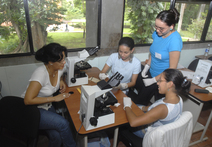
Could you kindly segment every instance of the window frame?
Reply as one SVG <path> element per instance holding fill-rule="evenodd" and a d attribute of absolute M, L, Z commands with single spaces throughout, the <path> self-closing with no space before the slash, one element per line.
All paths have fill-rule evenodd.
<path fill-rule="evenodd" d="M 198 0 L 154 0 L 157 1 L 166 2 L 170 2 L 170 8 L 175 7 L 175 3 L 190 3 L 205 4 L 209 4 L 209 7 L 208 12 L 204 26 L 201 37 L 200 36 L 200 41 L 183 42 L 183 44 L 189 44 L 202 43 L 211 42 L 212 40 L 205 40 L 207 34 L 207 30 L 208 31 L 211 20 L 212 14 L 212 1 L 210 0 L 202 0 L 204 1 Z M 135 44 L 135 47 L 149 46 L 153 43 L 148 43 L 146 44 Z M 125 5 L 124 6 L 123 17 L 122 28 L 122 32 L 121 34 L 123 38 L 124 19 L 125 9 Z M 126 0 L 124 0 L 124 5 L 125 3 L 126 5 Z"/>
<path fill-rule="evenodd" d="M 35 55 L 35 51 L 34 50 L 32 37 L 31 24 L 29 13 L 28 2 L 28 0 L 23 0 L 24 4 L 25 15 L 27 30 L 29 42 L 30 50 L 30 52 L 24 53 L 7 54 L 4 54 L 0 55 L 0 58 L 6 58 L 15 57 L 28 56 Z M 98 0 L 98 4 L 96 5 L 98 5 L 97 24 L 97 46 L 96 44 L 95 48 L 96 46 L 100 47 L 101 29 L 101 19 L 102 15 L 101 17 L 102 7 L 102 0 Z M 73 52 L 82 51 L 84 49 L 88 49 L 93 48 L 95 47 L 85 47 L 83 48 L 79 48 L 67 49 L 68 52 Z M 85 0 L 87 1 L 89 0 Z"/>

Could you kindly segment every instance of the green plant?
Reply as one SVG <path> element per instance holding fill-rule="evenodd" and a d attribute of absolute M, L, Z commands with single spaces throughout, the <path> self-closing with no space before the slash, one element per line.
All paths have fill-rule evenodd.
<path fill-rule="evenodd" d="M 155 19 L 157 15 L 160 11 L 164 9 L 163 3 L 154 1 L 146 1 L 140 0 L 142 1 L 136 0 L 138 1 L 132 0 L 128 0 L 127 3 L 127 7 L 129 8 L 125 9 L 130 12 L 126 12 L 127 16 L 127 20 L 130 21 L 131 26 L 130 27 L 131 31 L 131 35 L 137 45 L 138 44 L 151 43 L 152 41 L 151 36 L 154 30 L 154 27 Z"/>

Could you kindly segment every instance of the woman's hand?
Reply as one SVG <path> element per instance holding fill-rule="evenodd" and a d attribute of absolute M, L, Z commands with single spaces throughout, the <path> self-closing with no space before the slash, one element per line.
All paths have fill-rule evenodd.
<path fill-rule="evenodd" d="M 143 79 L 144 84 L 146 87 L 151 85 L 157 82 L 155 77 L 151 78 Z"/>
<path fill-rule="evenodd" d="M 66 89 L 66 85 L 64 81 L 62 79 L 60 82 L 60 91 L 59 89 L 60 93 L 64 93 Z"/>
<path fill-rule="evenodd" d="M 100 81 L 101 80 L 106 80 L 104 79 L 108 78 L 108 75 L 104 73 L 100 73 L 99 76 Z"/>
<path fill-rule="evenodd" d="M 132 102 L 130 97 L 124 97 L 123 100 L 124 109 L 123 107 L 124 111 L 126 106 L 127 107 L 131 108 Z"/>
<path fill-rule="evenodd" d="M 144 78 L 148 77 L 147 73 L 150 67 L 148 64 L 146 64 L 142 72 L 141 71 L 141 76 Z"/>
<path fill-rule="evenodd" d="M 58 102 L 64 100 L 64 99 L 69 97 L 71 95 L 68 93 L 62 93 L 54 97 L 55 102 Z"/>
<path fill-rule="evenodd" d="M 109 77 L 107 74 L 106 74 L 110 67 L 106 64 L 105 65 L 99 75 L 99 79 L 102 80 L 104 80 Z"/>
<path fill-rule="evenodd" d="M 121 83 L 116 87 L 114 87 L 114 88 L 123 90 L 128 88 L 128 87 L 127 83 Z"/>

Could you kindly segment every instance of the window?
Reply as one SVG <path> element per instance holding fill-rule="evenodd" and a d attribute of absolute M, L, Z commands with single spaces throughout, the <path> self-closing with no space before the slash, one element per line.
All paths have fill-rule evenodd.
<path fill-rule="evenodd" d="M 24 4 L 23 0 L 16 0 L 16 2 L 15 2 L 12 0 L 1 0 L 0 13 L 0 55 L 3 54 L 23 53 L 29 52 L 29 45 L 27 39 L 27 30 L 24 9 Z"/>
<path fill-rule="evenodd" d="M 0 45 L 0 54 L 6 54 L 29 53 L 33 53 L 44 45 L 52 42 L 56 42 L 66 47 L 71 50 L 98 46 L 97 40 L 98 18 L 98 11 L 91 11 L 95 8 L 98 8 L 98 2 L 94 1 L 78 0 L 15 0 L 1 0 L 0 13 L 1 18 Z M 89 31 L 86 30 L 93 30 Z"/>
<path fill-rule="evenodd" d="M 212 23 L 211 20 L 209 26 L 208 31 L 206 36 L 206 40 L 212 40 Z"/>
<path fill-rule="evenodd" d="M 209 9 L 209 4 L 193 3 L 176 3 L 175 6 L 177 8 L 181 18 L 180 19 L 177 26 L 176 25 L 176 29 L 180 34 L 184 42 L 196 41 L 200 41 L 206 19 L 207 14 Z"/>
<path fill-rule="evenodd" d="M 133 38 L 136 44 L 149 44 L 153 41 L 151 36 L 152 34 L 155 30 L 154 26 L 155 24 L 155 19 L 158 13 L 163 10 L 167 10 L 170 9 L 170 1 L 140 1 L 126 0 L 125 3 L 124 24 L 123 31 L 123 36 L 129 36 Z M 205 2 L 199 1 L 199 4 L 195 1 L 194 3 L 192 0 L 187 3 L 184 3 L 188 1 L 180 2 L 176 1 L 175 6 L 175 7 L 178 11 L 180 14 L 180 19 L 178 23 L 175 27 L 175 28 L 180 34 L 182 38 L 183 42 L 200 41 L 206 19 L 207 14 L 209 9 L 209 2 Z M 210 35 L 206 35 L 208 39 L 212 40 L 212 38 L 209 38 Z M 209 27 L 209 31 L 210 33 L 210 29 Z"/>

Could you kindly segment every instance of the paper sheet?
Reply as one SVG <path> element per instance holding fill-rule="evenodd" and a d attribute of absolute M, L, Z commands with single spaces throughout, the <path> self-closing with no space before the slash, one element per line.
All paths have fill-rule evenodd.
<path fill-rule="evenodd" d="M 93 81 L 95 83 L 99 82 L 100 80 L 94 77 L 90 77 L 89 80 Z"/>
<path fill-rule="evenodd" d="M 182 72 L 183 76 L 186 76 L 188 80 L 189 79 L 193 79 L 194 73 L 193 71 L 189 71 L 179 70 Z"/>

